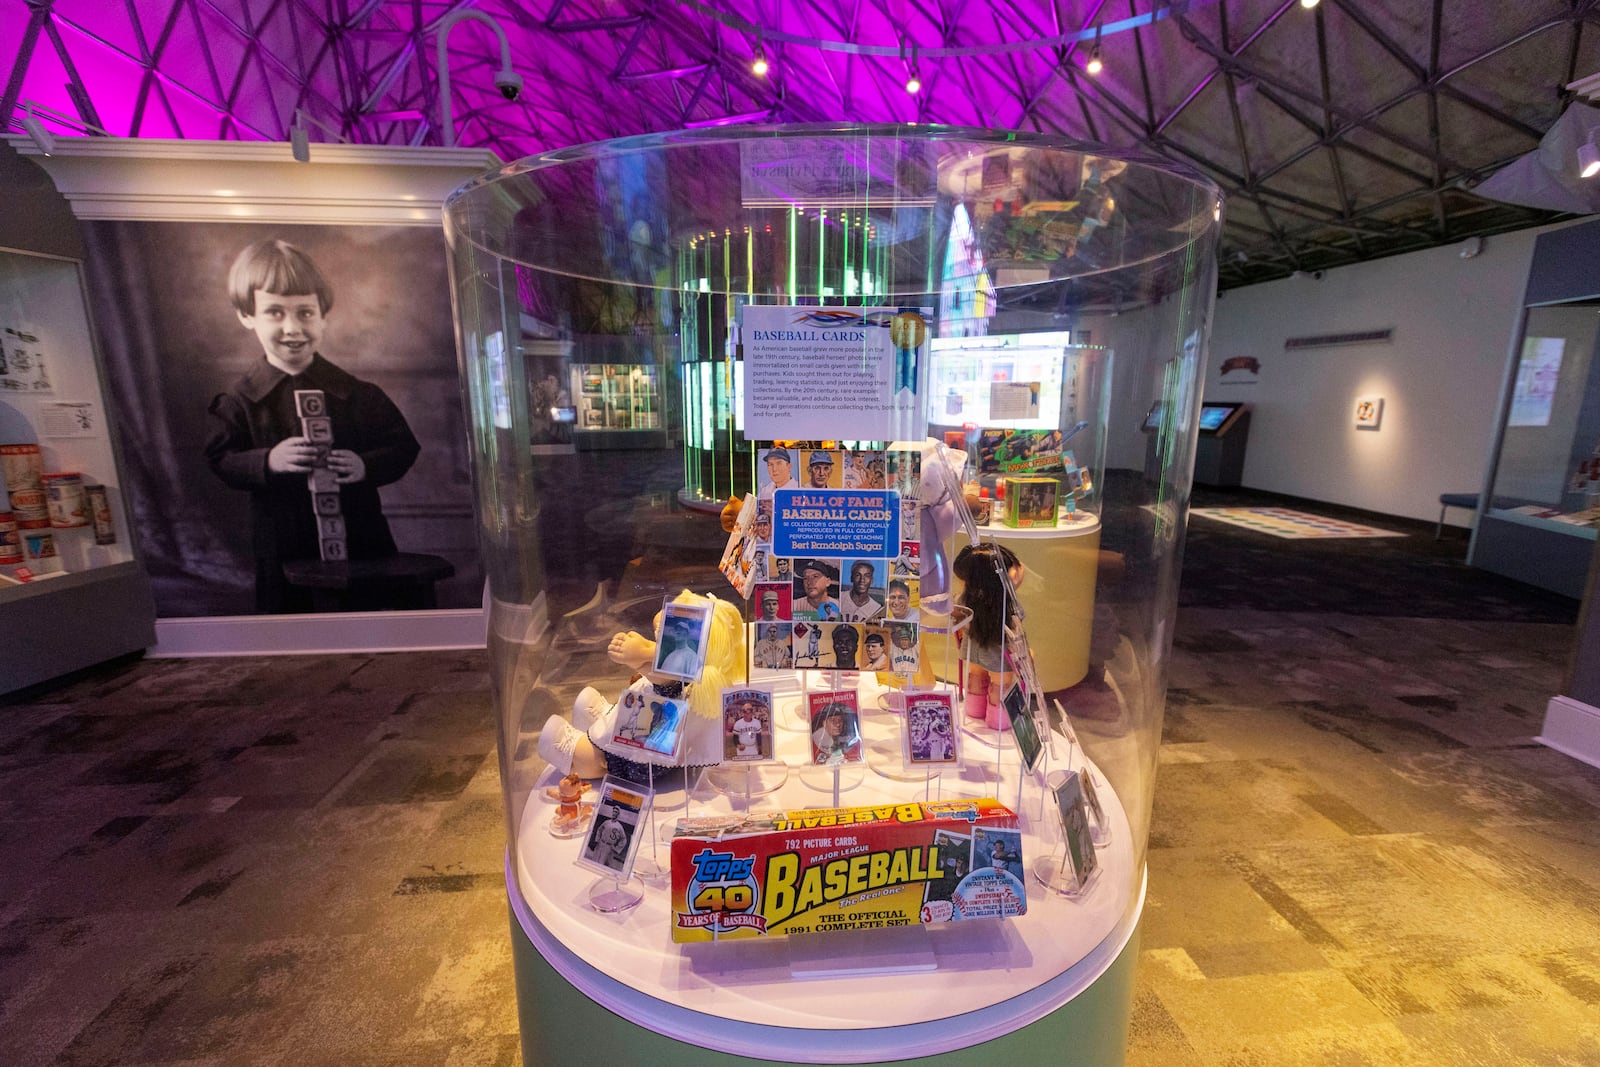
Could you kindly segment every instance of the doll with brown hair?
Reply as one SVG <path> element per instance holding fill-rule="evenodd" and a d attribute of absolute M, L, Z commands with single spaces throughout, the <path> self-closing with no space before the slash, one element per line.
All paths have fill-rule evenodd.
<path fill-rule="evenodd" d="M 964 708 L 967 718 L 984 721 L 989 728 L 999 730 L 1005 719 L 1003 700 L 1015 677 L 1006 660 L 1007 647 L 1022 640 L 1021 624 L 1023 613 L 1015 597 L 1015 589 L 1022 579 L 1023 565 L 1010 549 L 992 541 L 963 547 L 953 563 L 953 573 L 964 585 L 957 603 L 971 611 L 971 620 L 966 629 L 966 678 Z"/>
<path fill-rule="evenodd" d="M 704 665 L 697 679 L 689 683 L 653 671 L 657 648 L 654 640 L 634 631 L 615 634 L 606 649 L 610 660 L 634 672 L 626 687 L 643 693 L 688 701 L 689 708 L 680 755 L 675 762 L 648 751 L 616 744 L 617 704 L 592 686 L 583 688 L 574 703 L 571 721 L 554 715 L 544 723 L 538 745 L 539 754 L 562 774 L 594 779 L 609 774 L 645 785 L 654 774 L 646 765 L 700 767 L 718 763 L 722 760 L 721 689 L 746 681 L 742 614 L 731 602 L 683 591 L 672 602 L 707 605 L 713 612 L 707 636 Z M 662 616 L 658 613 L 654 622 L 659 630 Z"/>

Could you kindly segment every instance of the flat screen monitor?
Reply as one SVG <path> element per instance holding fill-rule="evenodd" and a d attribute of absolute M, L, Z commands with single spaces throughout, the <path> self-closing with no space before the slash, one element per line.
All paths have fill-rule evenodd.
<path fill-rule="evenodd" d="M 1216 434 L 1224 430 L 1241 409 L 1243 405 L 1239 403 L 1203 403 L 1199 420 L 1199 427 L 1202 433 Z"/>

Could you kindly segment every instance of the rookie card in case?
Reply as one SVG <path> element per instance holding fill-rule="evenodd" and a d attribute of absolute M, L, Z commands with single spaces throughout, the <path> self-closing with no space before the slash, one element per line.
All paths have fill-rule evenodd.
<path fill-rule="evenodd" d="M 945 923 L 1018 916 L 1026 912 L 1026 888 L 1022 878 L 1021 830 L 1016 814 L 993 798 L 832 809 L 804 809 L 748 817 L 734 827 L 702 829 L 681 822 L 672 844 L 671 937 L 676 943 Z"/>

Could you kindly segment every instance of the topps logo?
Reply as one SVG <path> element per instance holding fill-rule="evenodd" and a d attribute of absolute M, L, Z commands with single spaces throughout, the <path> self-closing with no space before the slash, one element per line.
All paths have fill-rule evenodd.
<path fill-rule="evenodd" d="M 754 857 L 737 858 L 730 853 L 716 852 L 706 849 L 691 858 L 695 866 L 694 880 L 704 884 L 732 881 L 741 881 L 749 878 L 754 862 Z"/>

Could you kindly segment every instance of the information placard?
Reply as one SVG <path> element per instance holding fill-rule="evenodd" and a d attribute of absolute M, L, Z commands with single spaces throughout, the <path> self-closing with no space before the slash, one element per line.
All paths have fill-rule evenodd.
<path fill-rule="evenodd" d="M 925 416 L 916 403 L 926 350 L 928 309 L 850 308 L 751 305 L 743 308 L 744 434 L 756 440 L 920 440 L 925 432 Z"/>

